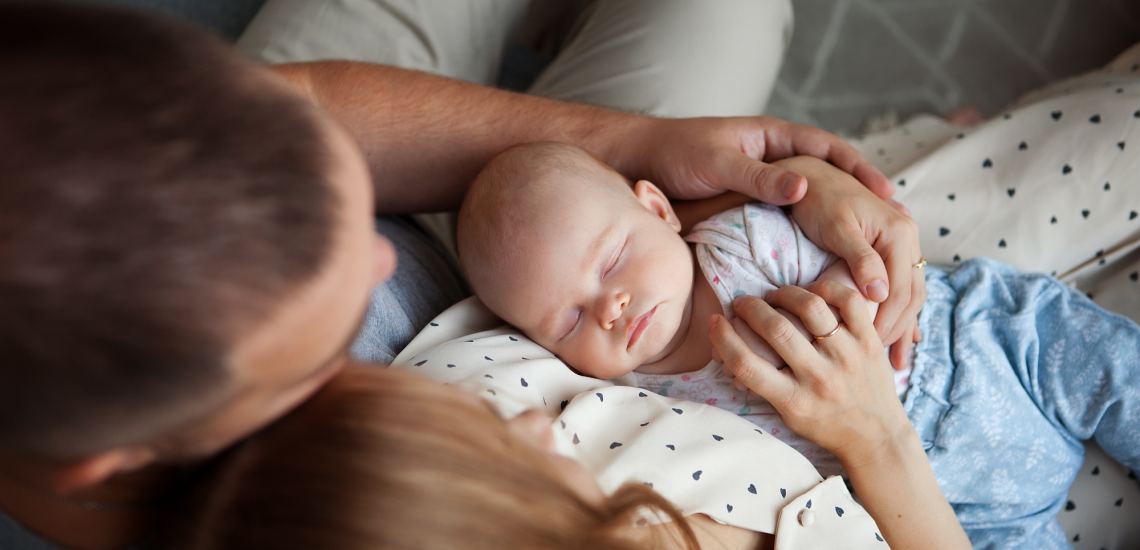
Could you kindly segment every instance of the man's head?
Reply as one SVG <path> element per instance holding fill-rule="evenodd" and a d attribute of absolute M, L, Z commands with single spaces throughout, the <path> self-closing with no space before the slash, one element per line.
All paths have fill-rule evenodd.
<path fill-rule="evenodd" d="M 664 195 L 647 180 L 634 185 L 584 151 L 561 143 L 539 143 L 515 147 L 500 154 L 479 174 L 468 193 L 459 216 L 458 242 L 462 263 L 474 290 L 490 309 L 583 373 L 605 379 L 618 377 L 670 353 L 683 338 L 680 328 L 690 301 L 693 280 L 692 261 L 688 248 L 679 235 L 680 225 Z"/>
<path fill-rule="evenodd" d="M 345 132 L 263 70 L 237 59 L 224 44 L 189 26 L 117 9 L 60 5 L 13 5 L 0 7 L 0 235 L 0 454 L 41 458 L 66 463 L 102 457 L 87 474 L 107 475 L 155 460 L 184 458 L 214 452 L 299 403 L 343 364 L 344 346 L 354 333 L 370 287 L 395 265 L 390 247 L 373 236 L 369 176 L 360 153 Z"/>

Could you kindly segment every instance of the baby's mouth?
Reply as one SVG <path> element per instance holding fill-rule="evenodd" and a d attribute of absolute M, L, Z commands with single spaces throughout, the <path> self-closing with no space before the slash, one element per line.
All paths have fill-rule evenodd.
<path fill-rule="evenodd" d="M 627 350 L 636 344 L 639 340 L 642 334 L 651 322 L 657 308 L 657 305 L 654 308 L 634 320 L 630 325 L 632 331 L 627 344 Z"/>

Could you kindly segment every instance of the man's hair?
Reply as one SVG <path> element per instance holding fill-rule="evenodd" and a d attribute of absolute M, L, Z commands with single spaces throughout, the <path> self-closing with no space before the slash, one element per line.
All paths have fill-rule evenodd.
<path fill-rule="evenodd" d="M 274 312 L 274 306 L 320 270 L 332 246 L 340 202 L 327 178 L 332 166 L 321 120 L 313 107 L 234 55 L 224 43 L 189 25 L 116 8 L 41 3 L 0 5 L 0 451 L 67 459 L 155 438 L 217 407 L 229 389 L 227 358 L 237 340 Z"/>

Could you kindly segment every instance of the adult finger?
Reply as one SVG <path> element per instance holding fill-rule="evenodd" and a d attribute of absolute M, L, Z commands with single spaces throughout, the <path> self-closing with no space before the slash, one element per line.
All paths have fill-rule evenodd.
<path fill-rule="evenodd" d="M 836 281 L 828 280 L 822 280 L 809 285 L 807 290 L 819 296 L 824 302 L 839 309 L 843 324 L 853 337 L 860 341 L 864 341 L 878 338 L 868 312 L 864 298 L 859 292 Z"/>
<path fill-rule="evenodd" d="M 806 194 L 808 183 L 804 176 L 794 171 L 743 155 L 738 151 L 728 151 L 720 154 L 715 165 L 720 167 L 720 173 L 716 178 L 718 183 L 722 188 L 736 191 L 765 203 L 776 205 L 785 205 L 797 202 Z"/>
<path fill-rule="evenodd" d="M 784 286 L 768 294 L 765 299 L 768 305 L 774 308 L 783 308 L 797 317 L 811 335 L 821 337 L 830 333 L 839 325 L 839 321 L 832 312 L 827 303 L 823 298 L 803 288 L 795 286 Z"/>
<path fill-rule="evenodd" d="M 910 234 L 906 229 L 894 229 L 891 235 L 902 235 L 900 239 L 885 237 L 880 239 L 876 247 L 885 265 L 892 284 L 890 295 L 881 304 L 875 320 L 875 326 L 885 345 L 889 345 L 901 338 L 905 329 L 910 329 L 910 320 L 916 317 L 925 300 L 925 288 L 924 271 L 914 266 L 921 260 L 917 239 L 910 239 Z M 913 221 L 905 217 L 905 222 L 909 225 L 913 225 Z M 899 323 L 900 318 L 907 322 Z"/>
<path fill-rule="evenodd" d="M 722 364 L 735 375 L 734 386 L 738 383 L 752 390 L 773 402 L 783 402 L 794 392 L 795 382 L 790 376 L 782 373 L 769 363 L 756 355 L 735 332 L 727 321 L 721 315 L 714 315 L 709 322 L 709 335 L 713 346 L 723 359 Z"/>
<path fill-rule="evenodd" d="M 768 123 L 772 130 L 768 132 L 764 159 L 770 161 L 800 155 L 811 156 L 822 159 L 853 176 L 877 196 L 885 200 L 893 197 L 894 187 L 886 177 L 856 149 L 845 140 L 820 128 L 778 121 Z"/>
<path fill-rule="evenodd" d="M 784 361 L 799 372 L 803 369 L 810 369 L 809 365 L 819 358 L 818 352 L 790 321 L 763 300 L 752 296 L 742 296 L 734 301 L 733 306 L 737 316 L 743 319 L 755 333 L 765 340 Z"/>
<path fill-rule="evenodd" d="M 914 344 L 913 340 L 905 335 L 890 346 L 889 355 L 889 360 L 894 370 L 898 371 L 902 371 L 906 369 L 909 355 Z"/>
<path fill-rule="evenodd" d="M 890 290 L 895 285 L 909 283 L 909 279 L 896 280 L 892 277 L 880 254 L 868 240 L 865 234 L 857 225 L 845 225 L 843 230 L 836 231 L 827 236 L 827 247 L 847 262 L 853 277 L 859 289 L 868 300 L 881 303 L 890 298 Z"/>
<path fill-rule="evenodd" d="M 912 349 L 917 343 L 922 341 L 922 335 L 916 319 L 912 329 L 896 342 L 891 346 L 889 356 L 893 368 L 898 371 L 906 370 L 909 365 L 910 354 Z"/>
<path fill-rule="evenodd" d="M 910 301 L 899 317 L 900 321 L 896 322 L 896 328 L 888 337 L 898 334 L 899 341 L 908 340 L 915 342 L 921 341 L 921 334 L 918 330 L 916 325 L 919 312 L 925 303 L 927 295 L 924 272 L 920 270 L 914 272 L 911 283 Z M 905 323 L 901 320 L 912 320 Z"/>

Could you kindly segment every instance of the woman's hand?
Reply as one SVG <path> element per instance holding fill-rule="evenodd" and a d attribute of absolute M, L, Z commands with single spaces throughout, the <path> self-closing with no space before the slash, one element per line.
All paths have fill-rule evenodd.
<path fill-rule="evenodd" d="M 803 173 L 811 183 L 804 198 L 791 207 L 791 214 L 811 241 L 845 259 L 861 292 L 870 300 L 881 303 L 875 321 L 875 327 L 884 347 L 898 343 L 892 350 L 891 359 L 896 369 L 902 369 L 913 342 L 921 339 L 915 330 L 917 315 L 926 299 L 924 271 L 913 266 L 921 259 L 917 226 L 899 203 L 882 200 L 845 172 L 815 159 L 801 157 L 779 162 L 781 166 Z"/>
<path fill-rule="evenodd" d="M 734 303 L 735 312 L 787 362 L 788 368 L 778 370 L 752 352 L 722 316 L 716 315 L 709 319 L 711 341 L 727 369 L 751 390 L 770 401 L 788 427 L 834 453 L 844 467 L 861 502 L 879 526 L 886 541 L 895 549 L 969 549 L 970 542 L 937 484 L 920 441 L 898 401 L 882 347 L 860 293 L 833 281 L 822 281 L 809 287 L 818 295 L 790 285 L 770 293 L 768 303 L 753 297 L 743 297 Z M 815 341 L 808 341 L 786 318 L 775 311 L 778 306 L 799 317 Z M 838 307 L 841 319 L 837 319 L 828 306 Z"/>
<path fill-rule="evenodd" d="M 778 369 L 755 354 L 729 323 L 718 315 L 710 319 L 712 342 L 726 369 L 736 377 L 736 383 L 747 387 L 771 402 L 788 427 L 832 452 L 844 463 L 873 456 L 880 446 L 889 444 L 903 432 L 913 431 L 897 398 L 881 342 L 871 322 L 863 296 L 857 291 L 834 281 L 823 280 L 810 287 L 816 294 L 795 286 L 782 287 L 769 295 L 766 302 L 754 297 L 742 297 L 734 303 L 736 314 L 781 356 L 790 368 Z M 839 328 L 833 335 L 812 342 L 775 308 L 782 308 L 798 317 L 809 334 L 824 336 Z M 838 308 L 844 321 L 841 325 L 828 305 Z"/>

